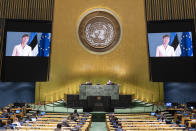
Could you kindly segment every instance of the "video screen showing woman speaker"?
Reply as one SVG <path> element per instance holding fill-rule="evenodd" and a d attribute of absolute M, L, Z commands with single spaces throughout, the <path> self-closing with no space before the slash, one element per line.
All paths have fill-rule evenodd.
<path fill-rule="evenodd" d="M 166 33 L 148 33 L 148 37 L 149 49 L 150 57 L 189 57 L 193 56 L 193 52 L 192 37 L 192 33 L 190 32 L 168 32 Z"/>
<path fill-rule="evenodd" d="M 50 53 L 51 34 L 52 33 L 36 32 L 7 32 L 6 47 L 6 56 L 23 56 L 42 57 L 49 57 Z"/>

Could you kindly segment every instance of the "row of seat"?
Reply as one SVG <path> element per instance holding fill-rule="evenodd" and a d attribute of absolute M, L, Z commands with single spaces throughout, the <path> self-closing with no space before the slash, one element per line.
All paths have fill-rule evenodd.
<path fill-rule="evenodd" d="M 24 126 L 17 127 L 18 129 L 23 130 L 33 131 L 34 130 L 45 130 L 50 131 L 48 130 L 54 131 L 54 130 L 57 126 L 57 124 L 62 122 L 64 118 L 66 118 L 70 115 L 68 114 L 62 113 L 58 113 L 58 115 L 57 115 L 54 113 L 47 113 L 43 116 L 38 117 L 36 121 L 32 122 L 32 121 L 23 125 Z M 77 122 L 68 120 L 67 121 L 70 126 L 71 127 L 62 127 L 62 130 L 66 131 L 70 130 L 69 131 L 77 126 L 79 126 L 79 129 L 82 131 L 89 131 L 89 130 L 91 123 L 91 119 L 92 117 L 90 113 L 88 116 L 84 116 L 84 114 L 80 114 Z M 83 118 L 86 118 L 85 122 L 82 122 L 79 120 Z"/>
<path fill-rule="evenodd" d="M 194 127 L 195 127 L 196 123 L 196 109 L 193 109 L 185 107 L 182 107 L 178 108 L 174 107 L 172 108 L 167 108 L 166 110 L 170 112 L 174 115 L 174 120 L 175 122 L 185 126 L 189 128 Z"/>
<path fill-rule="evenodd" d="M 166 122 L 159 122 L 155 116 L 151 116 L 150 114 L 111 114 L 116 117 L 114 118 L 117 119 L 118 123 L 120 123 L 120 127 L 114 125 L 110 118 L 111 118 L 110 114 L 106 114 L 106 123 L 108 131 L 111 131 L 116 130 L 120 128 L 127 131 L 132 130 L 150 130 L 148 131 L 159 130 L 157 131 L 164 130 L 182 130 L 186 128 L 182 127 L 178 127 L 174 124 L 166 124 Z"/>
<path fill-rule="evenodd" d="M 18 106 L 17 108 L 11 107 L 11 104 L 7 106 L 2 109 L 3 111 L 0 112 L 0 119 L 2 123 L 2 124 L 7 125 L 9 120 L 15 121 L 14 120 L 18 117 L 19 117 L 23 118 L 26 114 L 27 112 L 32 110 L 32 108 L 22 107 L 19 108 Z M 18 114 L 17 112 L 18 110 Z"/>

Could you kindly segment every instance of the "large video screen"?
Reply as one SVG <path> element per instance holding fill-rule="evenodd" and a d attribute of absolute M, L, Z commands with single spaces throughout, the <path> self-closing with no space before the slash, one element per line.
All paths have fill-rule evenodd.
<path fill-rule="evenodd" d="M 195 82 L 196 80 L 196 59 L 195 55 L 196 51 L 195 38 L 195 33 L 194 20 L 189 19 L 191 20 L 169 20 L 155 21 L 151 21 L 147 22 L 147 34 L 148 44 L 149 62 L 150 80 L 156 82 Z"/>
<path fill-rule="evenodd" d="M 183 56 L 183 57 L 187 56 L 189 57 L 193 56 L 193 52 L 192 37 L 192 32 L 167 32 L 163 33 L 148 33 L 148 37 L 149 49 L 150 57 L 179 57 Z"/>
<path fill-rule="evenodd" d="M 50 68 L 50 57 L 51 53 L 52 27 L 52 21 L 32 20 L 23 20 L 7 19 L 6 18 L 5 23 L 3 42 L 3 53 L 2 51 L 3 57 L 1 75 L 2 75 L 1 80 L 7 82 L 28 82 L 47 81 L 49 80 Z"/>
<path fill-rule="evenodd" d="M 48 57 L 50 53 L 51 34 L 52 33 L 48 33 L 32 32 L 7 32 L 6 49 L 6 56 L 33 56 Z"/>

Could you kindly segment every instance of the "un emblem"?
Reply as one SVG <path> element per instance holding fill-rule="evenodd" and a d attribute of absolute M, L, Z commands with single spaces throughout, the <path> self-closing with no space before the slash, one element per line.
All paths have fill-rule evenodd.
<path fill-rule="evenodd" d="M 120 24 L 116 16 L 109 11 L 104 9 L 94 9 L 94 10 L 87 12 L 87 14 L 82 17 L 78 25 L 77 32 L 78 38 L 83 47 L 84 47 L 93 53 L 98 53 L 102 54 L 106 53 L 110 51 L 116 47 L 120 40 L 121 33 L 122 33 Z"/>

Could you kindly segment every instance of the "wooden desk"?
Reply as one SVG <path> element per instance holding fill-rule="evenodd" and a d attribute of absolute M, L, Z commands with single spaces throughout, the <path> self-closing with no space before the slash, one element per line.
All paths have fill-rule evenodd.
<path fill-rule="evenodd" d="M 173 115 L 178 111 L 184 111 L 184 109 L 182 108 L 167 108 L 166 111 L 167 111 L 171 114 Z"/>
<path fill-rule="evenodd" d="M 195 109 L 191 112 L 196 113 L 196 109 Z"/>
<path fill-rule="evenodd" d="M 6 125 L 8 124 L 8 118 L 0 118 L 1 121 L 2 119 L 2 123 Z"/>
<path fill-rule="evenodd" d="M 186 117 L 182 117 L 181 122 L 182 125 L 186 124 L 185 123 L 185 121 L 190 121 L 190 119 L 191 121 L 190 116 Z"/>
<path fill-rule="evenodd" d="M 174 119 L 176 122 L 178 117 L 182 118 L 183 114 L 175 114 L 174 117 Z"/>
<path fill-rule="evenodd" d="M 9 110 L 13 111 L 20 110 L 23 108 L 12 108 Z"/>
<path fill-rule="evenodd" d="M 193 126 L 191 125 L 196 125 L 196 119 L 191 119 L 191 121 L 188 121 L 188 127 L 191 128 Z M 193 120 L 195 121 L 192 121 Z"/>
<path fill-rule="evenodd" d="M 184 111 L 184 108 L 168 108 L 165 110 L 172 111 Z"/>

